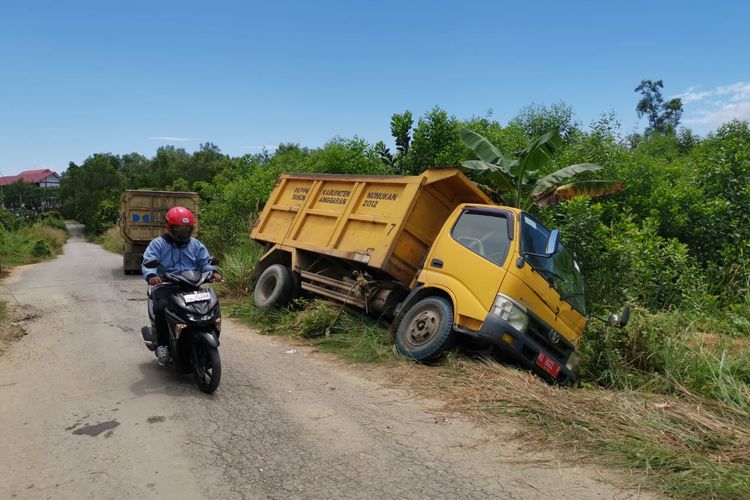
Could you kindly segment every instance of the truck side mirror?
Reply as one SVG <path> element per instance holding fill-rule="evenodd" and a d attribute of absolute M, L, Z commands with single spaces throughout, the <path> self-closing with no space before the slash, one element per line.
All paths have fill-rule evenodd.
<path fill-rule="evenodd" d="M 143 266 L 147 268 L 152 269 L 157 268 L 160 264 L 158 260 L 154 259 L 151 260 L 143 262 Z"/>
<path fill-rule="evenodd" d="M 545 254 L 548 256 L 552 256 L 557 250 L 558 245 L 559 241 L 559 230 L 555 229 L 550 231 L 545 250 Z"/>
<path fill-rule="evenodd" d="M 628 324 L 630 317 L 630 307 L 629 305 L 625 307 L 625 308 L 619 321 L 619 327 L 624 327 Z"/>
<path fill-rule="evenodd" d="M 607 322 L 609 326 L 622 328 L 626 326 L 629 321 L 630 317 L 630 306 L 626 306 L 620 318 L 617 314 L 613 314 L 608 318 Z"/>

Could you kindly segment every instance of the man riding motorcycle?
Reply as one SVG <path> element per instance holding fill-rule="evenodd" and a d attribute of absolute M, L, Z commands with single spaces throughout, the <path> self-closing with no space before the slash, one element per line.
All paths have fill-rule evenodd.
<path fill-rule="evenodd" d="M 210 263 L 210 257 L 207 249 L 203 243 L 196 239 L 191 237 L 196 220 L 192 212 L 185 207 L 177 206 L 166 212 L 166 233 L 152 240 L 145 251 L 143 257 L 143 262 L 154 260 L 158 261 L 161 265 L 158 269 L 147 268 L 142 265 L 142 272 L 145 280 L 153 287 L 151 295 L 151 304 L 156 318 L 157 332 L 157 357 L 160 365 L 168 364 L 171 360 L 165 314 L 165 310 L 172 287 L 162 284 L 161 276 L 164 272 L 177 273 L 196 270 L 202 272 L 213 272 L 213 279 L 218 282 L 224 279 Z"/>

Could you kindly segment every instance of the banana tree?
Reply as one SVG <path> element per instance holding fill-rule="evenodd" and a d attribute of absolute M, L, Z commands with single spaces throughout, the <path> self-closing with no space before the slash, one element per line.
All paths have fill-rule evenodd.
<path fill-rule="evenodd" d="M 533 205 L 544 207 L 578 196 L 586 196 L 595 197 L 618 192 L 624 187 L 622 181 L 590 180 L 567 182 L 577 175 L 586 172 L 601 170 L 601 165 L 589 163 L 571 165 L 544 176 L 539 174 L 543 167 L 548 164 L 562 143 L 562 138 L 556 132 L 549 132 L 535 139 L 528 147 L 517 153 L 516 158 L 508 158 L 502 155 L 499 149 L 483 136 L 464 127 L 460 132 L 460 137 L 468 148 L 472 150 L 479 159 L 463 161 L 462 165 L 466 171 L 473 172 L 479 182 L 500 194 L 509 193 L 515 207 L 528 210 Z M 527 200 L 527 206 L 522 206 Z"/>

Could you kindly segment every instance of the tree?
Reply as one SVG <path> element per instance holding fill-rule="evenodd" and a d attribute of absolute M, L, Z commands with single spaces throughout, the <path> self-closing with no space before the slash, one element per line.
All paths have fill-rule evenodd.
<path fill-rule="evenodd" d="M 649 126 L 646 130 L 647 133 L 653 132 L 661 134 L 673 134 L 678 126 L 683 110 L 683 105 L 680 98 L 674 98 L 665 102 L 661 92 L 663 85 L 663 81 L 642 80 L 640 84 L 635 88 L 634 92 L 640 92 L 642 96 L 636 107 L 638 117 L 647 116 L 649 122 Z"/>
<path fill-rule="evenodd" d="M 413 124 L 413 117 L 411 112 L 408 110 L 401 114 L 392 114 L 390 126 L 391 133 L 395 140 L 397 152 L 394 156 L 382 140 L 375 144 L 375 149 L 383 162 L 393 171 L 401 173 L 403 169 L 403 165 L 408 155 L 411 143 L 411 132 Z"/>
<path fill-rule="evenodd" d="M 602 165 L 587 163 L 571 165 L 540 177 L 540 173 L 549 162 L 562 143 L 562 137 L 555 132 L 549 132 L 535 139 L 513 159 L 503 156 L 499 149 L 491 143 L 483 136 L 464 127 L 460 132 L 461 140 L 481 159 L 463 161 L 462 166 L 475 174 L 489 187 L 499 193 L 510 192 L 515 207 L 546 206 L 578 196 L 601 196 L 622 190 L 623 182 L 603 180 L 586 180 L 569 183 L 564 182 L 579 174 L 603 169 Z"/>
<path fill-rule="evenodd" d="M 456 165 L 462 156 L 463 147 L 458 134 L 461 124 L 455 117 L 451 116 L 445 111 L 436 106 L 421 117 L 416 127 L 412 130 L 413 120 L 411 112 L 407 111 L 402 114 L 393 115 L 391 121 L 391 131 L 397 145 L 397 152 L 394 156 L 382 141 L 375 145 L 375 149 L 384 163 L 390 167 L 394 172 L 405 175 L 417 175 L 427 168 L 437 166 Z"/>
<path fill-rule="evenodd" d="M 79 166 L 72 162 L 61 178 L 60 197 L 63 203 L 63 213 L 67 216 L 75 219 L 87 226 L 87 230 L 94 231 L 98 229 L 97 218 L 100 205 L 104 200 L 116 200 L 123 190 L 122 167 L 121 157 L 107 153 L 108 154 L 95 154 L 89 157 Z"/>
<path fill-rule="evenodd" d="M 527 138 L 535 138 L 549 131 L 555 132 L 561 136 L 566 144 L 579 130 L 579 125 L 575 118 L 574 110 L 569 105 L 562 103 L 557 103 L 549 106 L 538 104 L 532 104 L 525 107 L 520 111 L 516 117 L 511 120 L 510 124 L 517 125 L 523 130 Z"/>
<path fill-rule="evenodd" d="M 0 205 L 4 208 L 14 211 L 28 210 L 38 212 L 46 210 L 58 208 L 58 193 L 56 188 L 48 188 L 40 187 L 35 184 L 26 182 L 22 180 L 18 181 L 0 188 Z"/>

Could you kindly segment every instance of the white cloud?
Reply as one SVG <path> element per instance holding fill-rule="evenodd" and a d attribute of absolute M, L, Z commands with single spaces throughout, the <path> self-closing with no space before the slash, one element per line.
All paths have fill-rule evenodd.
<path fill-rule="evenodd" d="M 699 90 L 700 86 L 691 86 L 684 92 L 673 97 L 679 97 L 685 105 L 685 117 L 683 121 L 686 124 L 700 126 L 707 129 L 713 129 L 724 123 L 735 119 L 744 120 L 750 120 L 750 82 L 736 82 L 730 84 L 718 86 L 709 90 Z"/>
<path fill-rule="evenodd" d="M 750 121 L 750 100 L 747 101 L 727 103 L 716 109 L 708 110 L 698 110 L 690 117 L 682 121 L 689 125 L 706 125 L 712 128 L 716 127 L 726 122 L 736 119 Z"/>
<path fill-rule="evenodd" d="M 165 142 L 186 142 L 195 141 L 196 139 L 184 137 L 168 136 L 154 136 L 147 138 L 150 140 Z"/>
<path fill-rule="evenodd" d="M 700 101 L 713 94 L 709 91 L 697 91 L 701 86 L 691 86 L 682 93 L 672 97 L 680 98 L 684 104 L 685 103 Z"/>

